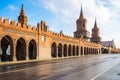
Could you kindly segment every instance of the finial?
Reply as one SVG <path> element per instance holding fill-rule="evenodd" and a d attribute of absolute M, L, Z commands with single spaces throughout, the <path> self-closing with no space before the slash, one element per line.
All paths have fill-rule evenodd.
<path fill-rule="evenodd" d="M 23 3 L 22 6 L 20 15 L 24 15 L 25 17 L 24 7 Z"/>
<path fill-rule="evenodd" d="M 22 4 L 22 10 L 24 10 L 24 4 Z"/>
<path fill-rule="evenodd" d="M 82 19 L 84 19 L 82 8 L 82 3 L 81 6 L 81 10 L 79 18 Z"/>
<path fill-rule="evenodd" d="M 94 28 L 97 28 L 97 23 L 96 18 L 95 16 L 95 21 Z"/>

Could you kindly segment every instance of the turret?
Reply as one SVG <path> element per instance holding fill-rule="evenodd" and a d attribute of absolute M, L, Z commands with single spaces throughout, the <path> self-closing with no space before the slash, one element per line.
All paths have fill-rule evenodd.
<path fill-rule="evenodd" d="M 100 43 L 101 41 L 100 32 L 98 27 L 97 26 L 97 22 L 95 18 L 94 28 L 92 30 L 92 38 L 89 40 L 96 43 Z"/>
<path fill-rule="evenodd" d="M 28 20 L 24 10 L 24 5 L 22 3 L 22 6 L 20 14 L 18 18 L 18 22 L 22 24 L 23 26 L 23 24 L 27 25 Z"/>
<path fill-rule="evenodd" d="M 90 34 L 88 30 L 87 32 L 87 26 L 86 25 L 87 21 L 84 17 L 83 13 L 82 6 L 81 7 L 80 15 L 76 22 L 77 28 L 75 32 L 74 31 L 74 36 L 75 38 L 79 38 L 83 37 L 85 39 L 89 39 Z"/>

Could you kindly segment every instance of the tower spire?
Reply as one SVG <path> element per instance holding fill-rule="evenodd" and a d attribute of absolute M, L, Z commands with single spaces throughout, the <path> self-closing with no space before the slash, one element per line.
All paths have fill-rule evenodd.
<path fill-rule="evenodd" d="M 100 43 L 101 42 L 100 31 L 98 27 L 97 28 L 97 24 L 96 17 L 95 18 L 94 28 L 92 30 L 92 38 L 91 36 L 90 41 L 97 43 Z"/>
<path fill-rule="evenodd" d="M 20 14 L 21 15 L 25 16 L 24 5 L 22 3 L 22 6 Z"/>
<path fill-rule="evenodd" d="M 23 26 L 23 24 L 27 24 L 27 22 L 28 20 L 24 10 L 24 5 L 22 4 L 21 10 L 20 14 L 18 18 L 18 22 L 22 24 Z"/>
<path fill-rule="evenodd" d="M 82 3 L 81 5 L 81 9 L 79 18 L 82 19 L 84 19 L 82 7 Z"/>
<path fill-rule="evenodd" d="M 97 28 L 97 23 L 96 18 L 95 16 L 95 21 L 94 28 Z"/>

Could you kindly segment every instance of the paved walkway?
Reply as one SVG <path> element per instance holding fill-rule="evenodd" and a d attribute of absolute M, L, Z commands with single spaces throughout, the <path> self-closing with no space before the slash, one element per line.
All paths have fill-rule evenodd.
<path fill-rule="evenodd" d="M 120 80 L 118 71 L 119 72 L 120 70 L 119 68 L 120 64 L 120 54 L 107 54 L 103 55 L 90 55 L 82 57 L 76 58 L 65 59 L 53 60 L 44 61 L 28 63 L 13 65 L 0 66 L 0 80 Z"/>

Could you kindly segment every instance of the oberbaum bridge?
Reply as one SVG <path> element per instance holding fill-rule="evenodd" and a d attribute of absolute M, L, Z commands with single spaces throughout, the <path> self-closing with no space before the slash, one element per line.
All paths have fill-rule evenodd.
<path fill-rule="evenodd" d="M 97 24 L 96 19 L 94 26 L 92 30 L 92 36 L 90 39 L 90 34 L 87 30 L 86 24 L 87 20 L 84 18 L 82 8 L 81 6 L 81 10 L 80 15 L 76 22 L 77 28 L 75 32 L 74 33 L 74 37 L 69 37 L 71 36 L 64 35 L 62 31 L 59 33 L 54 32 L 50 31 L 45 21 L 41 21 L 41 22 L 37 24 L 37 27 L 33 27 L 27 24 L 28 20 L 27 16 L 25 15 L 24 6 L 22 5 L 21 11 L 19 16 L 18 18 L 18 22 L 12 21 L 11 21 L 8 19 L 0 17 L 0 60 L 1 62 L 5 62 L 14 61 L 12 62 L 19 61 L 20 61 L 39 60 L 44 59 L 42 60 L 49 59 L 70 58 L 71 57 L 90 55 L 94 54 L 113 53 L 119 53 L 119 50 L 115 47 L 113 39 L 112 41 L 105 42 L 104 40 L 103 44 L 101 40 L 99 28 L 98 29 Z M 106 46 L 106 42 L 107 44 L 109 46 Z"/>

